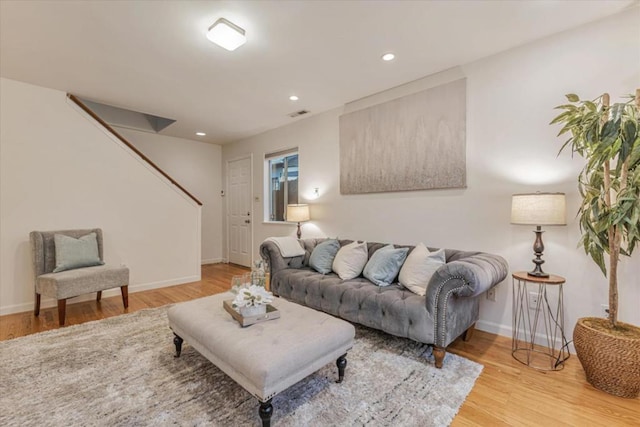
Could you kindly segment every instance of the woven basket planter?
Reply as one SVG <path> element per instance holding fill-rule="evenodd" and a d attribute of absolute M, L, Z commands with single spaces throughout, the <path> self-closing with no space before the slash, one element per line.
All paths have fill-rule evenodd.
<path fill-rule="evenodd" d="M 591 384 L 596 388 L 613 395 L 629 398 L 637 398 L 640 394 L 640 339 L 615 336 L 606 332 L 598 330 L 590 326 L 591 322 L 603 321 L 598 318 L 580 318 L 574 329 L 573 338 L 577 355 L 585 371 L 587 380 Z M 618 324 L 631 328 L 637 328 L 631 325 L 618 322 Z"/>

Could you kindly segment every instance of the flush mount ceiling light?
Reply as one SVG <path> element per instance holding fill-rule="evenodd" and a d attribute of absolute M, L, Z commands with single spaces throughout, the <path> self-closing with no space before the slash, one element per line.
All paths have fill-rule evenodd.
<path fill-rule="evenodd" d="M 386 53 L 380 58 L 384 61 L 392 61 L 395 57 L 396 56 L 392 53 Z"/>
<path fill-rule="evenodd" d="M 296 101 L 299 100 L 299 97 L 295 95 L 292 95 L 288 98 L 292 101 Z"/>
<path fill-rule="evenodd" d="M 199 136 L 206 136 L 206 133 L 202 132 L 196 132 L 196 135 Z"/>
<path fill-rule="evenodd" d="M 229 21 L 223 18 L 220 18 L 208 29 L 207 38 L 212 42 L 230 51 L 235 50 L 246 42 L 245 30 Z"/>

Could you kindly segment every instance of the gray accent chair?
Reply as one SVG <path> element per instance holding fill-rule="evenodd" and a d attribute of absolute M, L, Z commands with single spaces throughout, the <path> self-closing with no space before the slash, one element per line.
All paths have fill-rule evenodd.
<path fill-rule="evenodd" d="M 309 267 L 309 258 L 316 245 L 326 239 L 305 239 L 298 241 L 305 250 L 304 256 L 284 258 L 273 241 L 265 241 L 260 245 L 260 254 L 270 268 L 270 288 L 273 293 L 294 302 L 328 313 L 346 320 L 380 330 L 396 336 L 408 338 L 423 343 L 433 345 L 436 368 L 442 367 L 447 346 L 460 336 L 466 341 L 471 338 L 474 326 L 479 317 L 479 304 L 481 295 L 505 279 L 508 272 L 508 265 L 505 259 L 499 256 L 486 253 L 445 249 L 446 263 L 437 270 L 428 284 L 425 296 L 420 296 L 395 283 L 385 287 L 379 287 L 362 276 L 344 282 L 334 273 L 322 275 Z M 368 257 L 387 244 L 367 242 Z M 342 247 L 352 240 L 339 240 Z M 396 245 L 394 247 L 407 247 L 412 251 L 414 246 Z"/>
<path fill-rule="evenodd" d="M 53 273 L 56 266 L 56 256 L 54 234 L 60 234 L 78 238 L 94 232 L 97 238 L 99 257 L 103 262 L 103 238 L 101 228 L 91 229 L 48 231 L 34 231 L 30 233 L 30 239 L 34 265 L 35 277 L 35 302 L 34 313 L 37 317 L 40 311 L 41 295 L 57 299 L 59 322 L 60 326 L 65 325 L 66 303 L 67 299 L 88 293 L 97 292 L 96 301 L 100 301 L 103 290 L 120 287 L 124 308 L 128 308 L 128 295 L 129 269 L 125 267 L 115 267 L 104 265 L 80 268 Z"/>

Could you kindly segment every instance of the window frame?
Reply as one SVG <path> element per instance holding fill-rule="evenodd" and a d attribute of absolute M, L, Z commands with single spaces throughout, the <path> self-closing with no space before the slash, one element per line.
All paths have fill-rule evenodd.
<path fill-rule="evenodd" d="M 300 161 L 300 153 L 298 147 L 293 147 L 264 154 L 264 178 L 265 182 L 264 189 L 264 212 L 263 219 L 264 223 L 283 224 L 287 223 L 286 218 L 286 208 L 289 192 L 289 180 L 284 180 L 284 204 L 283 208 L 284 216 L 283 220 L 272 219 L 272 214 L 275 210 L 271 177 L 272 161 L 281 159 L 285 159 L 285 176 L 288 176 L 288 166 L 286 158 L 296 154 L 298 161 L 298 175 L 297 179 L 298 183 L 298 195 L 297 199 L 299 200 Z"/>

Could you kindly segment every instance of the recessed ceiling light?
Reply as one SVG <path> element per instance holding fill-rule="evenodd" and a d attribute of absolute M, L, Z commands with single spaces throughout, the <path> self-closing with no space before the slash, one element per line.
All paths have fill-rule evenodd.
<path fill-rule="evenodd" d="M 295 95 L 292 95 L 288 98 L 292 101 L 296 101 L 299 100 L 299 97 Z"/>
<path fill-rule="evenodd" d="M 387 53 L 381 56 L 382 60 L 386 61 L 390 61 L 394 59 L 395 57 L 396 56 L 392 53 Z"/>
<path fill-rule="evenodd" d="M 196 135 L 199 136 L 206 136 L 206 133 L 202 132 L 196 132 Z"/>
<path fill-rule="evenodd" d="M 214 43 L 230 51 L 234 50 L 242 45 L 246 42 L 245 30 L 229 21 L 223 18 L 220 18 L 208 29 L 207 38 Z"/>

